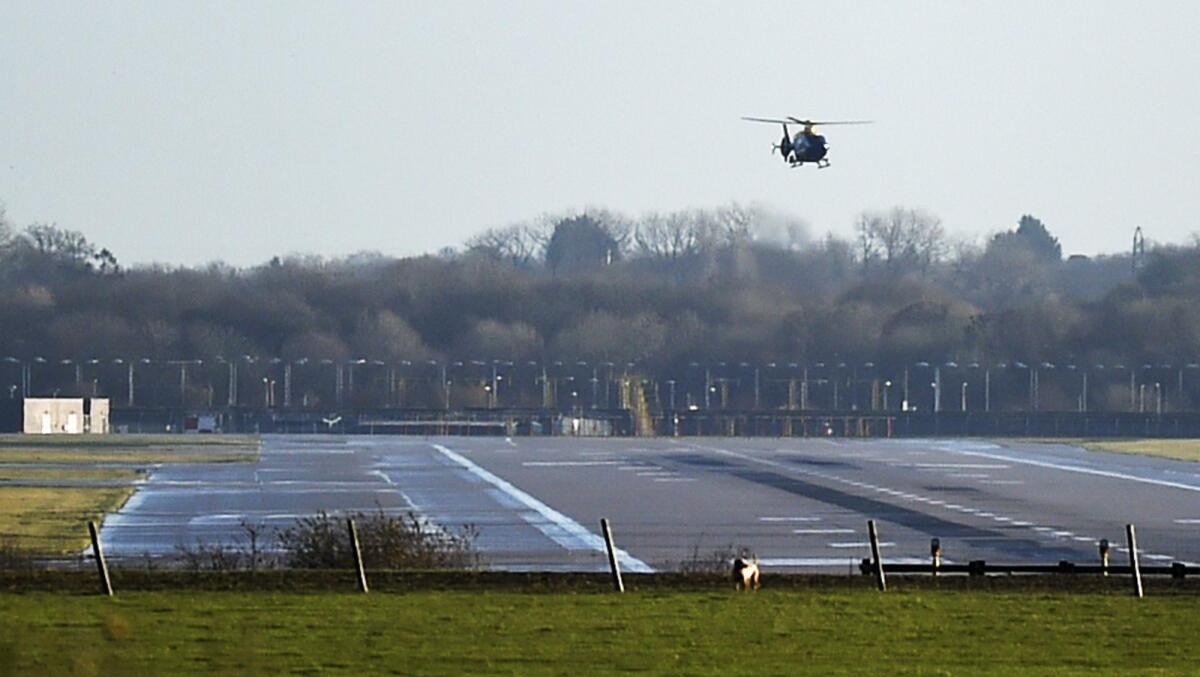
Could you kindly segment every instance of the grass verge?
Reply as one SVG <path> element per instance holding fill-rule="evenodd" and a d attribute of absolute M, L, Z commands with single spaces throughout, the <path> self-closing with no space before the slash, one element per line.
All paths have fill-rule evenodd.
<path fill-rule="evenodd" d="M 880 594 L 868 589 L 767 589 L 751 595 L 716 587 L 710 590 L 646 590 L 623 595 L 508 591 L 421 591 L 398 594 L 259 592 L 132 592 L 112 598 L 46 593 L 0 594 L 0 674 L 340 673 L 461 674 L 467 673 L 582 674 L 640 671 L 662 674 L 932 674 L 1113 674 L 1134 672 L 1185 673 L 1195 669 L 1200 653 L 1191 631 L 1200 603 L 1194 594 L 1137 599 L 1110 594 L 1085 594 L 904 590 Z"/>
<path fill-rule="evenodd" d="M 22 550 L 38 553 L 57 554 L 76 552 L 85 547 L 89 541 L 85 525 L 88 520 L 100 520 L 105 513 L 118 509 L 135 490 L 131 487 L 16 487 L 0 487 L 0 538 Z"/>
<path fill-rule="evenodd" d="M 1186 461 L 1200 462 L 1200 439 L 1166 439 L 1162 438 L 1126 440 L 1120 439 L 1100 439 L 1078 438 L 1050 439 L 1038 438 L 1028 440 L 1029 442 L 1063 444 L 1082 447 L 1088 450 L 1151 456 Z"/>
<path fill-rule="evenodd" d="M 152 466 L 176 463 L 221 463 L 254 461 L 258 455 L 259 443 L 256 438 L 245 436 L 116 435 L 90 436 L 68 435 L 0 435 L 0 479 L 17 486 L 0 486 L 0 537 L 5 544 L 34 555 L 57 555 L 78 551 L 88 545 L 86 522 L 118 509 L 134 491 L 133 486 L 74 486 L 81 480 L 127 481 L 131 483 Z M 23 480 L 36 481 L 40 486 L 19 486 Z"/>

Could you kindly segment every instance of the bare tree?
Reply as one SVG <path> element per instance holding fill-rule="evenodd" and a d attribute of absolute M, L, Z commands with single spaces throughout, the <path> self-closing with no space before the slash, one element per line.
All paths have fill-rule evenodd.
<path fill-rule="evenodd" d="M 481 254 L 493 259 L 506 262 L 517 268 L 529 268 L 535 263 L 545 243 L 537 227 L 526 224 L 516 224 L 505 227 L 489 229 L 467 241 L 466 245 L 468 253 Z"/>
<path fill-rule="evenodd" d="M 700 248 L 701 235 L 696 226 L 696 221 L 689 212 L 674 212 L 667 214 L 650 213 L 643 217 L 634 230 L 633 237 L 636 253 L 642 257 L 663 260 L 676 260 L 697 254 Z"/>
<path fill-rule="evenodd" d="M 895 207 L 886 212 L 864 212 L 858 217 L 857 228 L 861 261 L 866 272 L 877 264 L 887 275 L 896 276 L 914 272 L 926 275 L 933 264 L 942 260 L 946 251 L 945 232 L 938 217 L 917 209 Z"/>

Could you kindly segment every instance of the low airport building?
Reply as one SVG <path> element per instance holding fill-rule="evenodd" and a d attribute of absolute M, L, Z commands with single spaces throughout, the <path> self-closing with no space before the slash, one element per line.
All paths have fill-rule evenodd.
<path fill-rule="evenodd" d="M 110 404 L 108 398 L 16 398 L 0 401 L 0 432 L 35 434 L 105 434 L 109 432 Z"/>

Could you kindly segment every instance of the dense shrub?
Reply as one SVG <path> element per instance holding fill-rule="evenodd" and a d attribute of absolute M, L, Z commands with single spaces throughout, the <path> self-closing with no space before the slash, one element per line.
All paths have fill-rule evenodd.
<path fill-rule="evenodd" d="M 404 515 L 390 515 L 380 509 L 372 513 L 354 513 L 348 516 L 355 521 L 365 568 L 377 569 L 428 569 L 471 568 L 478 565 L 479 559 L 474 546 L 478 531 L 470 525 L 451 531 L 433 525 L 411 512 Z M 284 563 L 287 567 L 312 569 L 353 568 L 354 562 L 347 521 L 322 511 L 313 517 L 298 519 L 295 525 L 277 532 L 277 540 Z"/>

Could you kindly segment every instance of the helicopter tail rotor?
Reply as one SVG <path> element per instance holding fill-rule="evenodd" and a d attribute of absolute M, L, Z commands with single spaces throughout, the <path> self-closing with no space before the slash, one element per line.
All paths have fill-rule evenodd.
<path fill-rule="evenodd" d="M 783 135 L 779 143 L 772 145 L 773 152 L 778 149 L 785 163 L 790 161 L 790 157 L 794 148 L 786 124 L 783 124 Z"/>

